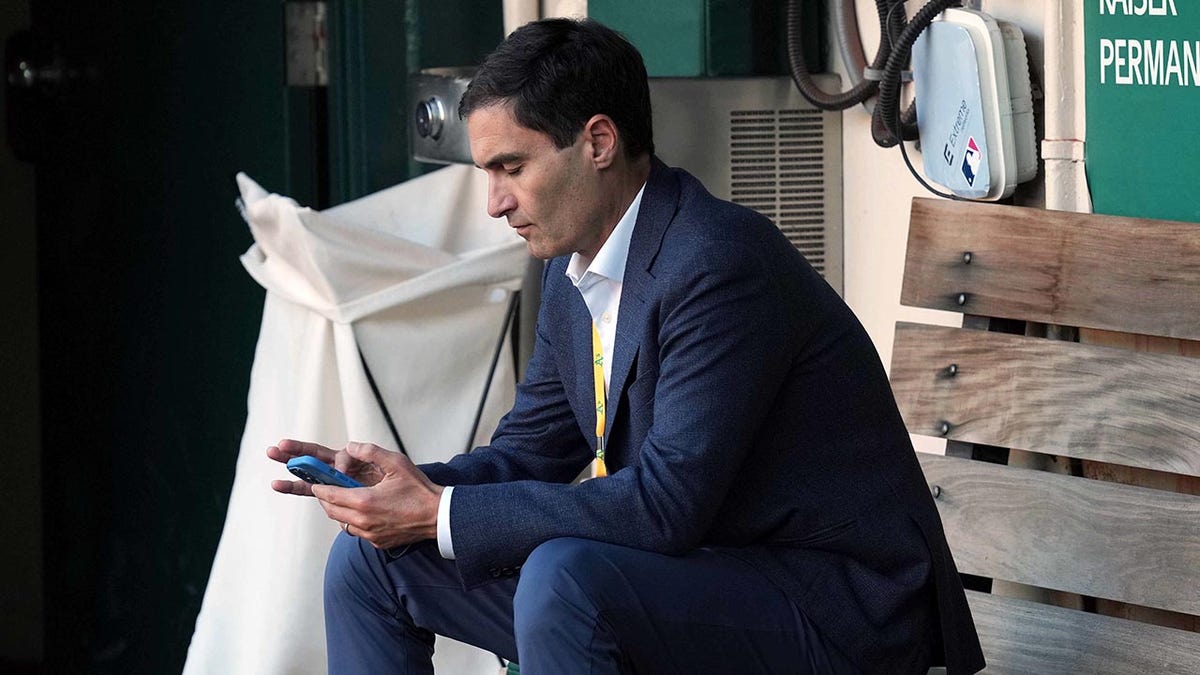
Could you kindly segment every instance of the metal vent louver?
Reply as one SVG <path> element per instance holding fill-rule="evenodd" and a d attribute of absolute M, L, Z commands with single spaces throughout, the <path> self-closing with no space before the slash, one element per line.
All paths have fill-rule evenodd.
<path fill-rule="evenodd" d="M 841 113 L 823 113 L 805 102 L 788 76 L 735 78 L 651 78 L 651 90 L 656 151 L 665 162 L 691 171 L 714 195 L 753 208 L 771 219 L 835 290 L 843 292 L 844 246 L 842 212 Z M 841 90 L 837 76 L 818 75 L 817 79 L 825 90 Z"/>
<path fill-rule="evenodd" d="M 754 209 L 772 220 L 818 272 L 826 275 L 826 208 L 825 116 L 819 110 L 732 110 L 729 117 L 731 201 Z"/>

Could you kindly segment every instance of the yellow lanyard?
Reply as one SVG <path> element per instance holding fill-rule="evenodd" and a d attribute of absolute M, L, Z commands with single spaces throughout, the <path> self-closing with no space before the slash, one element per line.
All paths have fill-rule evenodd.
<path fill-rule="evenodd" d="M 604 357 L 600 337 L 596 325 L 592 322 L 592 339 L 593 365 L 596 419 L 596 458 L 594 470 L 594 477 L 603 477 L 607 475 L 605 460 L 606 395 L 606 386 L 603 367 Z"/>

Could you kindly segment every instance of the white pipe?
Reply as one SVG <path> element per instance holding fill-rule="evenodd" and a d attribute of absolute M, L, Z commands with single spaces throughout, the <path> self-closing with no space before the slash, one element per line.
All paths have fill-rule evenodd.
<path fill-rule="evenodd" d="M 1078 0 L 1049 0 L 1045 6 L 1044 37 L 1045 53 L 1044 77 L 1045 93 L 1045 137 L 1041 146 L 1045 170 L 1046 209 L 1091 213 L 1092 206 L 1086 178 L 1084 159 L 1086 133 L 1084 33 L 1083 6 Z"/>
<path fill-rule="evenodd" d="M 557 17 L 563 17 L 582 18 L 587 16 L 587 0 L 502 0 L 504 32 L 506 36 L 526 23 L 542 18 Z"/>
<path fill-rule="evenodd" d="M 587 16 L 587 0 L 542 0 L 541 5 L 541 16 L 544 18 L 556 17 L 583 18 Z"/>
<path fill-rule="evenodd" d="M 504 34 L 509 35 L 517 28 L 529 22 L 540 18 L 540 0 L 502 0 Z"/>

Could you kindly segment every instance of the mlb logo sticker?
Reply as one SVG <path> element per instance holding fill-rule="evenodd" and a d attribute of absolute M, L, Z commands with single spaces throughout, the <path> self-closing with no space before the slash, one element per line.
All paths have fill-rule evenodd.
<path fill-rule="evenodd" d="M 968 141 L 961 170 L 969 186 L 973 186 L 976 177 L 982 160 L 982 153 L 972 136 L 968 138 Z"/>

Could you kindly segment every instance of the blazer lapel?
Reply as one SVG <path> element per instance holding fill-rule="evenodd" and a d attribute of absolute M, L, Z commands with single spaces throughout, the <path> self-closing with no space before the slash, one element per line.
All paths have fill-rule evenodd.
<path fill-rule="evenodd" d="M 620 410 L 621 395 L 625 388 L 631 368 L 639 349 L 639 343 L 646 317 L 647 304 L 641 293 L 632 292 L 625 281 L 623 286 L 619 312 L 609 389 L 607 395 L 608 416 L 606 420 L 607 427 L 611 428 L 613 421 Z M 625 280 L 630 276 L 627 269 Z"/>
<path fill-rule="evenodd" d="M 594 373 L 592 363 L 592 325 L 590 313 L 579 292 L 568 283 L 569 306 L 565 314 L 569 327 L 566 331 L 569 335 L 568 353 L 574 366 L 572 370 L 575 381 L 572 385 L 567 385 L 567 391 L 573 394 L 573 399 L 578 402 L 573 408 L 577 411 L 591 411 L 590 414 L 584 413 L 580 421 L 591 446 L 595 451 L 595 438 Z"/>
<path fill-rule="evenodd" d="M 617 414 L 632 364 L 635 362 L 651 302 L 654 280 L 651 269 L 666 230 L 677 210 L 679 193 L 678 178 L 655 156 L 631 239 L 622 288 L 607 405 L 608 409 L 607 426 L 610 427 Z"/>

